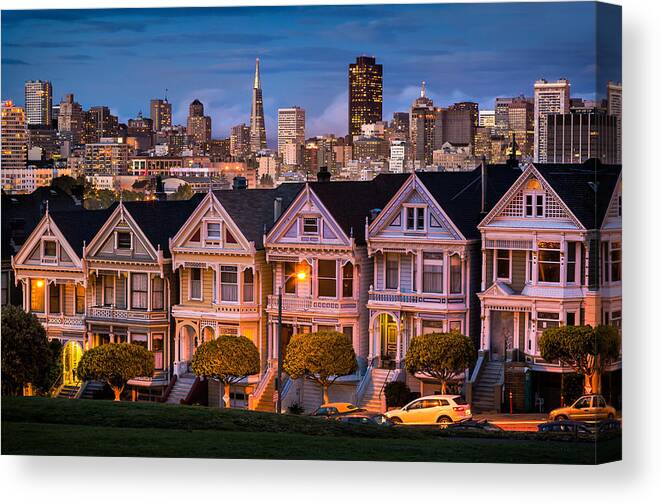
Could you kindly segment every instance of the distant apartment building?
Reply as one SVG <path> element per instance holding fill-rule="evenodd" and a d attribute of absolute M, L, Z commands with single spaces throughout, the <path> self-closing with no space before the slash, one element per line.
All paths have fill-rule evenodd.
<path fill-rule="evenodd" d="M 532 156 L 534 149 L 534 106 L 532 102 L 524 97 L 515 97 L 512 101 L 508 108 L 508 128 L 507 132 L 508 140 L 510 141 L 513 134 L 520 156 Z"/>
<path fill-rule="evenodd" d="M 353 146 L 353 158 L 358 160 L 365 159 L 369 159 L 376 160 L 385 159 L 388 157 L 389 149 L 389 144 L 384 138 L 361 136 L 354 139 Z"/>
<path fill-rule="evenodd" d="M 292 107 L 290 108 L 282 108 L 278 109 L 278 155 L 283 156 L 286 143 L 293 143 L 302 146 L 305 142 L 305 110 L 299 107 Z"/>
<path fill-rule="evenodd" d="M 474 143 L 475 129 L 478 124 L 478 117 L 479 111 L 478 104 L 473 102 L 460 102 L 449 106 L 447 109 L 440 109 L 437 114 L 435 123 L 434 140 L 434 146 L 440 146 L 447 142 L 454 144 L 466 144 L 472 147 Z"/>
<path fill-rule="evenodd" d="M 296 141 L 292 140 L 288 140 L 282 145 L 282 149 L 281 153 L 282 159 L 283 164 L 289 166 L 297 166 L 301 164 L 302 158 L 302 154 L 304 146 Z"/>
<path fill-rule="evenodd" d="M 110 138 L 119 136 L 119 125 L 117 116 L 112 115 L 108 106 L 94 106 L 84 113 L 83 130 L 83 136 L 82 143 L 94 143 L 99 142 L 101 138 Z"/>
<path fill-rule="evenodd" d="M 28 149 L 28 160 L 48 160 L 59 154 L 59 148 L 57 136 L 57 131 L 51 128 L 47 128 L 33 125 L 28 125 L 27 131 Z"/>
<path fill-rule="evenodd" d="M 187 133 L 190 139 L 196 144 L 201 145 L 207 142 L 211 139 L 211 116 L 204 116 L 204 105 L 199 100 L 195 99 L 189 106 L 189 115 L 187 121 Z"/>
<path fill-rule="evenodd" d="M 356 62 L 349 65 L 348 118 L 348 134 L 354 136 L 361 134 L 361 128 L 362 124 L 374 123 L 382 120 L 383 84 L 383 69 L 381 64 L 377 64 L 375 57 L 363 56 L 356 57 Z"/>
<path fill-rule="evenodd" d="M 166 99 L 152 99 L 150 102 L 150 116 L 153 126 L 153 131 L 160 131 L 163 127 L 168 127 L 172 125 L 172 105 Z"/>
<path fill-rule="evenodd" d="M 57 122 L 59 135 L 64 140 L 74 144 L 80 143 L 84 128 L 84 120 L 82 107 L 79 103 L 75 102 L 73 94 L 67 94 L 64 99 L 60 102 Z"/>
<path fill-rule="evenodd" d="M 404 173 L 406 170 L 407 152 L 408 146 L 406 141 L 402 140 L 394 140 L 390 142 L 389 163 L 389 171 L 393 173 Z"/>
<path fill-rule="evenodd" d="M 34 81 L 29 80 L 24 83 L 26 121 L 28 125 L 36 125 L 44 127 L 52 127 L 52 87 L 51 82 L 38 80 Z"/>
<path fill-rule="evenodd" d="M 244 124 L 239 124 L 231 128 L 230 143 L 230 155 L 235 158 L 244 159 L 250 154 L 250 127 Z"/>
<path fill-rule="evenodd" d="M 473 170 L 479 164 L 479 160 L 473 155 L 471 147 L 465 144 L 452 144 L 447 142 L 441 146 L 441 148 L 433 151 L 433 165 L 443 168 L 443 171 L 466 171 Z"/>
<path fill-rule="evenodd" d="M 496 114 L 495 110 L 480 110 L 478 118 L 478 126 L 483 127 L 491 128 L 495 128 L 496 124 Z"/>
<path fill-rule="evenodd" d="M 365 124 L 361 126 L 361 135 L 368 137 L 385 138 L 387 126 L 387 122 L 383 121 L 377 121 L 379 122 Z"/>
<path fill-rule="evenodd" d="M 546 115 L 553 113 L 566 114 L 570 112 L 570 82 L 566 79 L 560 79 L 556 82 L 549 82 L 542 79 L 535 82 L 534 87 L 534 161 L 543 163 L 547 161 L 547 155 L 546 132 L 547 122 Z"/>
<path fill-rule="evenodd" d="M 157 176 L 169 176 L 172 170 L 180 168 L 183 166 L 183 161 L 181 157 L 161 157 L 140 156 L 130 158 L 129 171 L 129 175 L 136 176 L 154 177 Z"/>
<path fill-rule="evenodd" d="M 113 175 L 115 176 L 128 174 L 128 161 L 129 147 L 127 143 L 111 142 L 105 142 L 103 143 L 91 143 L 85 145 L 84 164 L 84 169 L 86 176 L 91 176 L 96 174 Z"/>
<path fill-rule="evenodd" d="M 1 139 L 2 147 L 1 166 L 2 170 L 9 169 L 22 169 L 26 167 L 27 153 L 27 138 L 25 110 L 21 107 L 15 106 L 11 100 L 2 101 L 1 124 Z"/>

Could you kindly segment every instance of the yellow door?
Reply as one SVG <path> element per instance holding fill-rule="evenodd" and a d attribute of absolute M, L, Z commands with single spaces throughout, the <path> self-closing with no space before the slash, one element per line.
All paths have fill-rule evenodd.
<path fill-rule="evenodd" d="M 79 383 L 79 379 L 77 378 L 76 371 L 77 366 L 82 356 L 82 349 L 79 343 L 74 341 L 70 341 L 65 344 L 63 351 L 63 385 L 75 385 Z"/>

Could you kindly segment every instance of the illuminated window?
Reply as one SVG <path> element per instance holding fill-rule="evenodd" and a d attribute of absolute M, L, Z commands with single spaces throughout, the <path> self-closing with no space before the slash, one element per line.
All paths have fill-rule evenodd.
<path fill-rule="evenodd" d="M 353 277 L 354 271 L 352 263 L 348 263 L 343 267 L 342 284 L 342 297 L 347 298 L 353 297 Z"/>
<path fill-rule="evenodd" d="M 84 286 L 80 284 L 76 284 L 75 289 L 75 310 L 76 314 L 83 314 L 85 311 L 85 290 Z"/>
<path fill-rule="evenodd" d="M 30 295 L 31 304 L 30 311 L 39 313 L 43 313 L 45 310 L 45 281 L 41 279 L 34 280 L 34 279 L 30 281 Z"/>
<path fill-rule="evenodd" d="M 462 292 L 462 269 L 461 258 L 458 254 L 454 254 L 449 257 L 450 265 L 450 294 L 458 294 Z"/>

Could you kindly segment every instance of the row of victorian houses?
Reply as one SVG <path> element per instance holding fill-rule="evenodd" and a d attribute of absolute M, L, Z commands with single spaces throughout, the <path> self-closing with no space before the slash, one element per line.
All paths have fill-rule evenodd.
<path fill-rule="evenodd" d="M 250 337 L 260 352 L 262 371 L 233 387 L 232 397 L 247 407 L 273 411 L 278 342 L 278 292 L 282 292 L 283 349 L 293 334 L 324 330 L 338 330 L 351 341 L 359 361 L 357 374 L 339 379 L 331 390 L 332 399 L 353 401 L 370 408 L 381 408 L 385 382 L 405 379 L 413 390 L 424 394 L 436 391 L 438 386 L 405 372 L 405 356 L 411 337 L 430 332 L 458 331 L 471 337 L 480 352 L 477 364 L 465 375 L 466 391 L 478 409 L 498 409 L 507 391 L 514 391 L 516 409 L 547 408 L 559 402 L 562 375 L 570 371 L 540 357 L 537 342 L 545 328 L 568 324 L 621 324 L 621 168 L 590 162 L 579 165 L 529 164 L 521 167 L 516 161 L 501 165 L 484 165 L 471 172 L 425 172 L 380 175 L 368 182 L 331 182 L 325 177 L 308 184 L 285 184 L 273 189 L 213 191 L 185 201 L 120 202 L 105 210 L 55 210 L 46 205 L 42 216 L 3 270 L 3 289 L 13 282 L 23 293 L 17 303 L 40 318 L 49 336 L 65 343 L 64 383 L 75 384 L 75 364 L 85 350 L 111 341 L 142 344 L 154 353 L 156 374 L 131 382 L 146 396 L 158 397 L 170 392 L 174 376 L 191 388 L 189 364 L 198 344 L 225 334 Z M 321 393 L 310 382 L 287 380 L 283 385 L 283 404 L 300 404 L 308 411 L 320 403 Z M 304 281 L 295 274 L 304 270 Z"/>

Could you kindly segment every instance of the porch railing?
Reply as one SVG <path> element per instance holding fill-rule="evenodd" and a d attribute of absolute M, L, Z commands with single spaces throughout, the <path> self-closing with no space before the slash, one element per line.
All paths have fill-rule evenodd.
<path fill-rule="evenodd" d="M 137 320 L 141 321 L 150 320 L 167 320 L 168 314 L 166 311 L 144 311 L 138 310 L 120 309 L 113 307 L 90 307 L 88 311 L 88 316 L 91 318 L 114 320 Z"/>
<path fill-rule="evenodd" d="M 466 302 L 464 295 L 446 295 L 440 294 L 418 293 L 381 292 L 375 291 L 370 291 L 368 297 L 369 302 L 382 303 L 407 304 L 430 303 L 443 305 L 456 304 L 462 304 Z"/>
<path fill-rule="evenodd" d="M 82 315 L 69 315 L 45 313 L 35 313 L 35 314 L 41 323 L 46 326 L 52 325 L 61 326 L 67 328 L 74 328 L 85 329 L 85 324 L 84 319 Z"/>
<path fill-rule="evenodd" d="M 325 299 L 319 298 L 287 296 L 283 296 L 282 301 L 282 307 L 284 311 L 296 311 L 300 312 L 313 311 L 332 311 L 334 312 L 346 310 L 358 310 L 358 302 L 352 299 L 348 300 Z M 277 310 L 278 306 L 278 295 L 268 295 L 268 309 Z"/>

